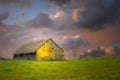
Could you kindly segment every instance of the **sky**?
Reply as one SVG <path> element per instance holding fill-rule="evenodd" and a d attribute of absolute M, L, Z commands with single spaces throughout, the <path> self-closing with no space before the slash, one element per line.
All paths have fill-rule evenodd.
<path fill-rule="evenodd" d="M 24 44 L 30 42 L 38 41 L 39 40 L 51 38 L 64 49 L 66 58 L 77 57 L 81 54 L 81 52 L 89 48 L 92 48 L 98 46 L 108 45 L 113 44 L 119 46 L 120 46 L 120 36 L 119 38 L 120 32 L 119 34 L 120 28 L 120 0 L 0 0 L 0 56 L 8 58 L 12 58 L 13 57 L 13 53 Z"/>

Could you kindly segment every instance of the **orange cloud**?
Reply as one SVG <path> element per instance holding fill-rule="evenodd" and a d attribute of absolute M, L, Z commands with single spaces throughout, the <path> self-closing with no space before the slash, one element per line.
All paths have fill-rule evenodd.
<path fill-rule="evenodd" d="M 74 9 L 72 15 L 73 20 L 76 22 L 79 20 L 80 16 L 78 15 L 80 11 L 80 9 Z"/>
<path fill-rule="evenodd" d="M 81 16 L 79 15 L 82 10 L 83 12 L 84 8 L 85 7 L 80 7 L 82 8 L 77 8 L 73 10 L 72 15 L 72 19 L 76 22 L 78 22 L 81 18 Z"/>
<path fill-rule="evenodd" d="M 4 32 L 8 32 L 8 28 L 4 26 L 0 26 L 0 31 Z"/>

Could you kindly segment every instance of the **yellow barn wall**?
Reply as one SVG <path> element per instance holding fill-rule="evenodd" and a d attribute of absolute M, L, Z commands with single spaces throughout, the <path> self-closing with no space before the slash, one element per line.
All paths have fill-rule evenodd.
<path fill-rule="evenodd" d="M 36 51 L 36 56 L 37 60 L 46 59 L 54 59 L 52 60 L 57 59 L 62 59 L 64 57 L 63 52 L 57 45 L 56 47 L 56 44 L 50 40 L 48 41 Z"/>

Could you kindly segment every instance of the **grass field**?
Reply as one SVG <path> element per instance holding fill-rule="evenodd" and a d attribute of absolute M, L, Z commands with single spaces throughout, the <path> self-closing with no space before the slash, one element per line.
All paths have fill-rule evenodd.
<path fill-rule="evenodd" d="M 103 57 L 103 58 L 85 59 L 78 60 L 60 61 L 0 61 L 0 80 L 120 80 L 120 57 Z"/>

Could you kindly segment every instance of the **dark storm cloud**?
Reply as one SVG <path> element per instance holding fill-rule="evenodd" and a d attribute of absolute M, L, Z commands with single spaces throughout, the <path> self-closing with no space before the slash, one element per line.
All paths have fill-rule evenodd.
<path fill-rule="evenodd" d="M 7 12 L 2 12 L 4 13 L 0 13 L 0 25 L 4 23 L 2 22 L 7 19 L 9 15 L 9 13 Z"/>
<path fill-rule="evenodd" d="M 73 37 L 68 37 L 70 38 L 65 38 L 65 39 L 61 41 L 61 46 L 65 49 L 70 50 L 73 49 L 71 50 L 78 49 L 80 47 L 88 44 L 88 41 L 80 37 L 75 37 L 77 38 Z"/>
<path fill-rule="evenodd" d="M 51 3 L 55 3 L 57 5 L 62 7 L 63 6 L 68 3 L 70 3 L 70 0 L 45 0 Z"/>
<path fill-rule="evenodd" d="M 81 50 L 85 47 L 89 46 L 90 45 L 89 41 L 82 37 L 79 36 L 81 35 L 77 35 L 73 37 L 70 37 L 64 36 L 60 43 L 60 46 L 64 49 L 65 53 L 65 57 L 66 59 L 73 58 L 78 58 L 80 56 L 81 52 Z"/>
<path fill-rule="evenodd" d="M 108 26 L 116 26 L 120 25 L 120 0 L 48 0 L 49 2 L 54 3 L 54 4 L 60 6 L 58 7 L 64 8 L 64 6 L 70 6 L 69 9 L 73 10 L 73 16 L 74 21 L 73 25 L 78 27 L 79 28 L 83 28 L 93 30 L 98 30 L 103 29 Z"/>
<path fill-rule="evenodd" d="M 43 13 L 39 13 L 34 17 L 26 22 L 26 26 L 36 28 L 48 28 L 54 30 L 69 30 L 73 21 L 70 15 L 68 15 L 61 10 L 57 12 L 55 13 L 57 14 L 51 15 L 53 14 Z"/>
<path fill-rule="evenodd" d="M 70 6 L 71 0 L 42 0 L 49 3 L 50 3 L 51 8 L 55 9 L 56 8 L 59 10 L 65 10 L 70 8 Z M 55 5 L 57 7 L 52 7 L 52 5 Z"/>
<path fill-rule="evenodd" d="M 90 49 L 83 53 L 83 54 L 79 57 L 84 58 L 96 57 L 100 57 L 105 56 L 106 53 L 104 49 L 103 51 L 102 49 L 98 47 L 99 48 L 91 49 Z"/>
<path fill-rule="evenodd" d="M 102 47 L 92 48 L 94 49 L 89 49 L 83 53 L 80 57 L 82 58 L 86 58 L 97 57 L 110 56 L 116 56 L 120 55 L 119 52 L 120 52 L 120 48 L 112 46 L 105 46 L 107 47 L 103 46 Z"/>
<path fill-rule="evenodd" d="M 32 5 L 32 1 L 30 0 L 0 0 L 0 4 L 4 6 L 8 6 L 11 5 L 14 6 L 12 5 L 17 6 L 24 7 L 28 7 Z"/>
<path fill-rule="evenodd" d="M 78 9 L 78 11 L 76 11 L 76 16 L 78 16 L 75 23 L 79 28 L 85 28 L 93 30 L 99 30 L 111 25 L 113 26 L 120 25 L 119 23 L 120 23 L 120 0 L 81 0 L 76 3 L 80 3 L 80 6 L 76 6 L 76 9 Z"/>
<path fill-rule="evenodd" d="M 52 25 L 52 21 L 47 13 L 39 13 L 37 16 L 32 19 L 26 22 L 28 23 L 25 25 L 32 27 L 38 28 L 45 27 L 50 27 Z"/>

